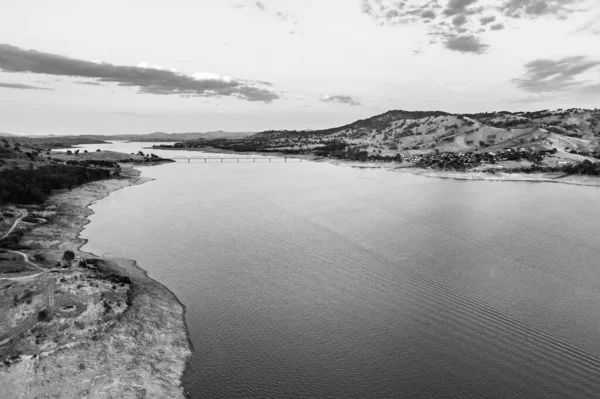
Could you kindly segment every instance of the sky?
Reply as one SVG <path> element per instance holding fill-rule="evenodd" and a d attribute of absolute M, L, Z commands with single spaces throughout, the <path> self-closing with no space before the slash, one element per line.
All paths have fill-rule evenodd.
<path fill-rule="evenodd" d="M 458 113 L 501 111 L 526 111 L 563 108 L 596 108 L 600 103 L 600 0 L 169 0 L 101 0 L 1 0 L 0 13 L 0 132 L 19 134 L 131 134 L 156 132 L 255 131 L 274 129 L 315 129 L 339 126 L 393 109 L 416 110 L 439 110 Z"/>

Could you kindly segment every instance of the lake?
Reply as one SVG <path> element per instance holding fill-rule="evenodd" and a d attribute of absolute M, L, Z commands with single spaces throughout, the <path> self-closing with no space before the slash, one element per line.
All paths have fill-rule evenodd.
<path fill-rule="evenodd" d="M 477 398 L 598 397 L 600 390 L 600 191 L 596 188 L 543 183 L 460 181 L 429 178 L 379 170 L 297 161 L 291 162 L 183 162 L 139 169 L 151 182 L 117 191 L 92 206 L 95 213 L 81 235 L 90 241 L 82 249 L 98 254 L 136 259 L 149 275 L 171 289 L 187 308 L 186 320 L 194 350 L 183 383 L 192 398 L 300 398 Z M 112 146 L 88 146 L 138 152 L 140 143 L 118 143 Z M 183 152 L 151 151 L 160 155 L 182 156 Z"/>

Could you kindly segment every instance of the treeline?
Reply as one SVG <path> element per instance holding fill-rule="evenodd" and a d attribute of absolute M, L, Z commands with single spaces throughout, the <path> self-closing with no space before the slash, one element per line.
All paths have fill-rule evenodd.
<path fill-rule="evenodd" d="M 383 156 L 378 154 L 370 154 L 360 146 L 350 146 L 343 141 L 333 141 L 312 150 L 315 155 L 339 159 L 343 159 L 361 162 L 373 161 L 394 162 L 403 163 L 403 158 L 399 153 L 392 157 L 388 155 Z"/>
<path fill-rule="evenodd" d="M 570 164 L 563 166 L 562 171 L 569 174 L 588 175 L 596 176 L 600 176 L 600 162 L 596 162 L 594 163 L 588 160 L 584 160 L 584 161 L 578 164 Z"/>
<path fill-rule="evenodd" d="M 326 144 L 315 148 L 313 151 L 314 154 L 320 156 L 334 157 L 337 158 L 343 157 L 347 150 L 348 144 L 342 141 L 332 141 Z"/>
<path fill-rule="evenodd" d="M 216 139 L 208 142 L 208 146 L 209 145 L 215 148 L 239 152 L 258 152 L 277 151 L 275 148 L 269 147 L 267 141 L 265 140 L 244 139 L 238 140 Z"/>
<path fill-rule="evenodd" d="M 43 166 L 36 169 L 23 169 L 13 168 L 0 171 L 0 203 L 38 204 L 42 203 L 46 200 L 53 190 L 60 189 L 70 189 L 76 186 L 92 181 L 106 179 L 111 176 L 110 170 L 102 168 L 92 168 L 84 166 L 64 165 L 59 164 Z"/>
<path fill-rule="evenodd" d="M 68 165 L 79 166 L 91 167 L 90 166 L 102 167 L 115 168 L 120 168 L 119 164 L 117 162 L 106 160 L 79 160 L 81 161 L 73 160 L 69 160 L 65 163 Z"/>
<path fill-rule="evenodd" d="M 554 167 L 550 167 L 538 165 L 533 165 L 527 168 L 505 168 L 499 171 L 506 173 L 537 173 L 560 172 L 570 175 L 577 175 L 600 176 L 600 162 L 594 163 L 588 160 L 584 160 L 583 162 L 576 164 L 569 164 L 562 166 Z M 493 173 L 496 171 L 489 171 Z"/>

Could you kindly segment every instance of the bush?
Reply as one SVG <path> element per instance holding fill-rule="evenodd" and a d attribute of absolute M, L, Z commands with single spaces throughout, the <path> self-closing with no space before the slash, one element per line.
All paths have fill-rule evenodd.
<path fill-rule="evenodd" d="M 46 309 L 44 309 L 39 311 L 37 319 L 42 322 L 48 322 L 52 320 L 52 318 L 51 313 Z"/>
<path fill-rule="evenodd" d="M 74 252 L 70 250 L 68 250 L 64 252 L 63 256 L 63 260 L 64 260 L 67 262 L 71 262 L 75 257 Z"/>

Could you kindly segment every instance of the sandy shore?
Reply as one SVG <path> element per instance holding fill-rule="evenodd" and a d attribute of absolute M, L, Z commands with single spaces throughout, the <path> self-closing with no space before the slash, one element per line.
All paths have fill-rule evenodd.
<path fill-rule="evenodd" d="M 113 258 L 102 258 L 106 269 L 117 274 L 128 276 L 132 282 L 131 304 L 116 323 L 102 335 L 69 345 L 65 345 L 35 356 L 22 356 L 20 361 L 7 368 L 0 368 L 0 397 L 12 398 L 177 398 L 184 398 L 181 380 L 191 348 L 184 321 L 184 307 L 167 288 L 148 277 L 145 271 L 139 268 L 133 260 Z M 78 236 L 88 221 L 87 217 L 93 213 L 89 208 L 91 204 L 107 196 L 113 191 L 147 181 L 139 177 L 140 173 L 132 169 L 126 169 L 127 178 L 89 183 L 75 189 L 53 195 L 48 202 L 58 208 L 58 215 L 49 223 L 36 227 L 23 237 L 22 243 L 43 252 L 50 263 L 59 260 L 65 250 L 72 249 L 78 257 L 97 258 L 97 256 L 79 250 L 86 242 Z"/>
<path fill-rule="evenodd" d="M 516 182 L 531 182 L 558 183 L 574 185 L 591 186 L 600 187 L 600 178 L 592 176 L 567 175 L 560 173 L 536 173 L 532 174 L 520 173 L 506 173 L 498 172 L 494 174 L 483 172 L 466 172 L 438 171 L 429 169 L 415 168 L 398 168 L 389 170 L 398 172 L 407 173 L 421 176 L 439 178 L 461 180 L 507 181 Z"/>
<path fill-rule="evenodd" d="M 506 173 L 497 171 L 493 173 L 478 171 L 469 171 L 465 172 L 451 171 L 446 171 L 413 167 L 400 164 L 375 162 L 357 162 L 340 160 L 322 159 L 317 161 L 331 163 L 340 166 L 344 166 L 357 168 L 384 169 L 392 172 L 403 173 L 426 177 L 435 178 L 461 180 L 474 180 L 487 181 L 510 182 L 523 182 L 556 183 L 586 186 L 593 186 L 600 187 L 600 178 L 594 176 L 576 175 L 570 175 L 562 173 Z"/>

